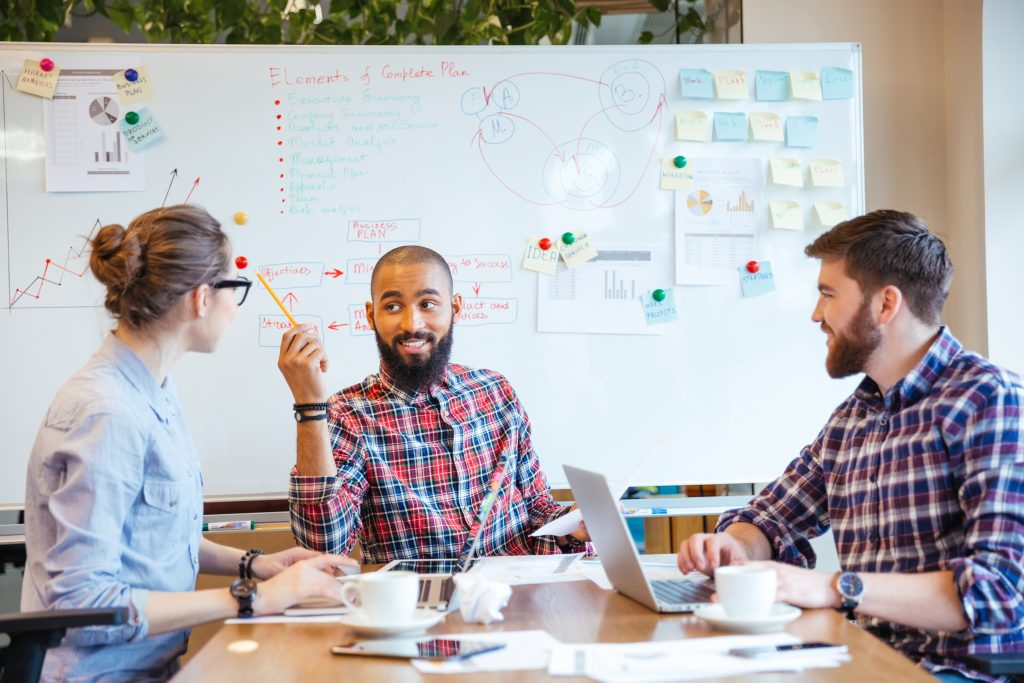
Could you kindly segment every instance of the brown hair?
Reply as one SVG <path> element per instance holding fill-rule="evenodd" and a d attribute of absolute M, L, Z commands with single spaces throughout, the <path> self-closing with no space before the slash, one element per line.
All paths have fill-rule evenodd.
<path fill-rule="evenodd" d="M 407 245 L 395 248 L 384 254 L 376 263 L 371 278 L 371 294 L 373 290 L 378 272 L 381 267 L 395 265 L 421 264 L 426 263 L 433 264 L 439 268 L 447 278 L 450 290 L 454 289 L 451 271 L 447 260 L 439 253 L 429 248 L 416 245 Z"/>
<path fill-rule="evenodd" d="M 922 322 L 938 325 L 943 306 L 948 294 L 953 274 L 953 266 L 943 241 L 929 229 L 922 220 L 910 213 L 892 210 L 878 210 L 841 223 L 821 235 L 804 249 L 807 256 L 827 260 L 843 259 L 847 275 L 856 280 L 864 296 L 870 296 L 883 287 L 893 285 L 901 291 L 911 312 Z"/>
<path fill-rule="evenodd" d="M 227 236 L 220 228 L 220 223 L 200 207 L 183 204 L 149 211 L 135 218 L 126 229 L 117 223 L 102 227 L 91 242 L 90 267 L 93 274 L 107 288 L 105 306 L 116 319 L 134 329 L 143 328 L 160 319 L 188 291 L 202 284 L 212 284 L 218 276 L 228 270 L 230 262 L 230 244 Z"/>

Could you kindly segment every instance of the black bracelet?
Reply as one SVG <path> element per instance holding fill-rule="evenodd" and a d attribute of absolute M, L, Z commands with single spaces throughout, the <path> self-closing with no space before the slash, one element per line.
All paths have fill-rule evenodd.
<path fill-rule="evenodd" d="M 321 410 L 325 411 L 329 409 L 329 404 L 326 402 L 319 402 L 315 403 L 293 403 L 293 411 L 306 411 Z"/>
<path fill-rule="evenodd" d="M 252 564 L 256 556 L 265 554 L 265 551 L 258 549 L 250 549 L 239 559 L 239 579 L 253 579 L 252 570 Z"/>
<path fill-rule="evenodd" d="M 328 414 L 324 412 L 309 415 L 299 411 L 295 411 L 294 415 L 296 422 L 319 421 L 325 420 L 328 418 Z"/>

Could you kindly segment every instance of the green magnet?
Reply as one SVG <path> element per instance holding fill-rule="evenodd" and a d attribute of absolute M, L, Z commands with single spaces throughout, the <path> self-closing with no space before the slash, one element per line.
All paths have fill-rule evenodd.
<path fill-rule="evenodd" d="M 666 292 L 662 289 L 657 289 L 652 292 L 652 296 L 655 301 L 660 302 L 665 300 L 666 296 Z"/>
<path fill-rule="evenodd" d="M 687 163 L 686 157 L 681 155 L 674 157 L 673 162 L 674 166 L 681 169 L 685 167 Z"/>
<path fill-rule="evenodd" d="M 125 121 L 130 125 L 134 125 L 138 123 L 139 119 L 139 115 L 134 111 L 130 111 L 125 114 Z"/>
<path fill-rule="evenodd" d="M 570 245 L 574 243 L 576 238 L 572 232 L 565 232 L 561 237 L 562 242 L 567 245 Z"/>

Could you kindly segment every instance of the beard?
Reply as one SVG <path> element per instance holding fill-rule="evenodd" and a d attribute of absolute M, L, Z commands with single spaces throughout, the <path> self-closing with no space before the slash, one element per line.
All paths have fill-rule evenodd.
<path fill-rule="evenodd" d="M 403 333 L 396 336 L 389 345 L 375 330 L 376 340 L 382 363 L 396 386 L 407 392 L 416 393 L 428 387 L 442 377 L 448 365 L 453 342 L 454 320 L 450 325 L 448 332 L 438 340 L 434 334 L 425 331 L 414 333 Z M 399 344 L 412 339 L 419 339 L 434 345 L 433 349 L 426 357 L 409 362 L 404 359 L 399 350 Z"/>
<path fill-rule="evenodd" d="M 881 331 L 872 322 L 869 307 L 869 302 L 866 298 L 855 318 L 850 324 L 847 332 L 841 333 L 822 324 L 823 329 L 832 332 L 833 338 L 826 360 L 826 369 L 830 377 L 837 379 L 864 372 L 870 356 L 880 345 L 882 337 Z"/>

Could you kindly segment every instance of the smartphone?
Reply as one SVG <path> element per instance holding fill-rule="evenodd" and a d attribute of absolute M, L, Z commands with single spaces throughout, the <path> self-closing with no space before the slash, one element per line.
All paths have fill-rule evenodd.
<path fill-rule="evenodd" d="M 432 639 L 423 641 L 403 640 L 389 640 L 351 641 L 331 648 L 332 653 L 342 655 L 362 655 L 411 659 L 416 658 L 436 660 L 453 660 L 464 659 L 479 654 L 505 648 L 505 643 L 496 642 L 445 639 Z"/>
<path fill-rule="evenodd" d="M 775 657 L 805 653 L 809 655 L 817 654 L 826 655 L 846 654 L 848 650 L 847 646 L 823 642 L 806 642 L 792 644 L 739 648 L 732 649 L 728 651 L 730 655 L 747 658 L 756 658 Z"/>

